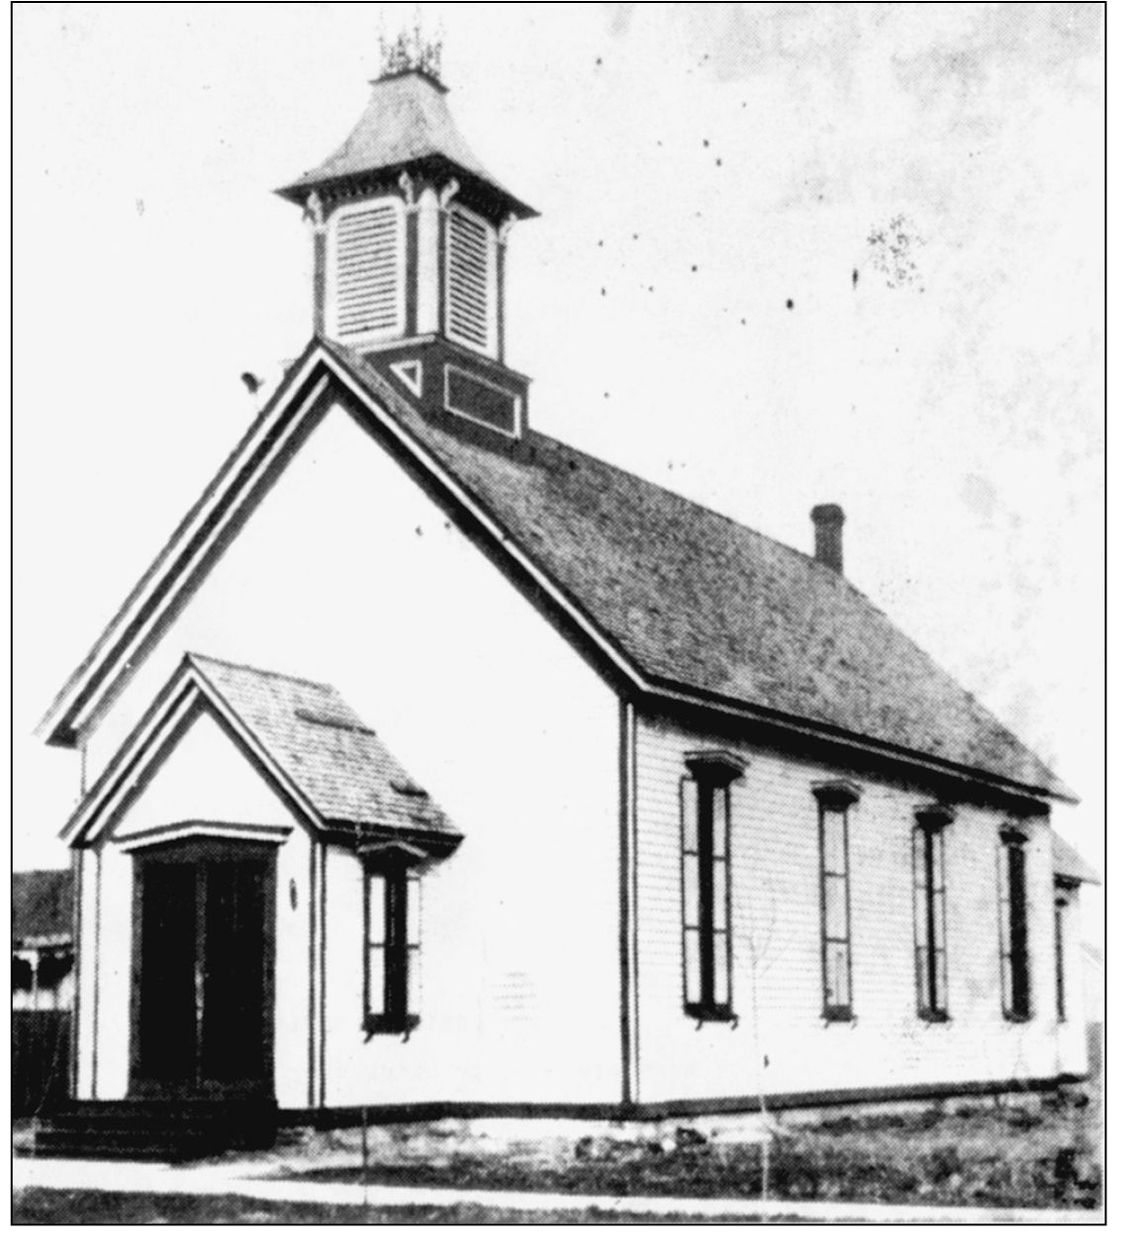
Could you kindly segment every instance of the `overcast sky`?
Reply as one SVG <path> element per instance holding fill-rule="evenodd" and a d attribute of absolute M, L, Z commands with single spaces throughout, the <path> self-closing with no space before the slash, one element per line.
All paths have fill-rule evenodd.
<path fill-rule="evenodd" d="M 1099 5 L 526 4 L 422 5 L 426 22 L 445 26 L 444 73 L 460 128 L 494 176 L 543 213 L 511 235 L 507 337 L 510 362 L 534 377 L 530 413 L 535 426 L 700 500 L 807 552 L 813 503 L 844 505 L 847 576 L 1050 764 L 1084 800 L 1055 823 L 1100 864 L 1102 812 L 1102 13 Z M 65 864 L 54 838 L 78 791 L 74 755 L 45 748 L 30 731 L 256 411 L 240 372 L 273 376 L 310 336 L 309 239 L 296 210 L 269 192 L 328 154 L 357 120 L 378 67 L 378 30 L 398 31 L 416 5 L 23 5 L 15 9 L 15 861 L 18 866 Z"/>

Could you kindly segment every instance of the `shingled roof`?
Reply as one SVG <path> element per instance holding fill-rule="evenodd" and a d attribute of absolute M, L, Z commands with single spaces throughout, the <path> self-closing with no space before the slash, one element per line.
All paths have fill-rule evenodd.
<path fill-rule="evenodd" d="M 184 585 L 179 566 L 190 564 L 202 540 L 213 539 L 205 564 L 223 547 L 218 533 L 236 505 L 245 471 L 293 411 L 292 401 L 311 383 L 330 383 L 339 395 L 359 398 L 424 460 L 456 504 L 473 508 L 490 528 L 488 536 L 597 643 L 636 688 L 651 694 L 692 698 L 951 772 L 1035 795 L 1077 800 L 1048 767 L 906 636 L 848 580 L 812 558 L 633 474 L 532 430 L 505 448 L 484 446 L 433 423 L 359 354 L 341 345 L 315 338 L 60 694 L 40 725 L 48 740 L 72 746 L 81 712 L 97 712 L 135 666 L 128 652 L 161 632 Z"/>
<path fill-rule="evenodd" d="M 387 175 L 428 162 L 444 164 L 482 183 L 508 211 L 523 219 L 537 213 L 499 184 L 488 172 L 458 130 L 448 108 L 444 88 L 424 73 L 409 72 L 376 80 L 366 109 L 344 142 L 318 166 L 301 175 L 294 182 L 278 190 L 279 195 L 301 205 L 313 188 L 350 181 L 377 172 Z"/>
<path fill-rule="evenodd" d="M 442 811 L 412 779 L 376 735 L 349 706 L 333 686 L 282 674 L 251 668 L 192 653 L 187 657 L 326 823 L 375 827 L 397 831 L 420 831 L 458 835 Z"/>
<path fill-rule="evenodd" d="M 1048 767 L 904 634 L 849 580 L 812 558 L 694 502 L 533 430 L 507 453 L 449 434 L 414 410 L 359 353 L 331 344 L 361 382 L 385 405 L 650 680 L 869 739 L 1068 799 L 1073 796 Z"/>
<path fill-rule="evenodd" d="M 214 716 L 280 795 L 316 831 L 343 834 L 360 849 L 404 841 L 435 857 L 443 857 L 457 846 L 462 837 L 424 789 L 415 782 L 376 735 L 330 685 L 187 652 L 174 673 L 70 817 L 60 835 L 72 844 L 106 832 L 156 771 L 182 723 L 202 712 Z"/>
<path fill-rule="evenodd" d="M 1056 832 L 1052 834 L 1052 846 L 1053 868 L 1055 875 L 1071 882 L 1101 884 L 1100 878 L 1097 873 L 1065 839 Z"/>
<path fill-rule="evenodd" d="M 25 872 L 15 872 L 12 876 L 12 934 L 14 945 L 21 946 L 69 942 L 72 938 L 72 914 L 73 878 L 70 870 L 36 870 Z"/>

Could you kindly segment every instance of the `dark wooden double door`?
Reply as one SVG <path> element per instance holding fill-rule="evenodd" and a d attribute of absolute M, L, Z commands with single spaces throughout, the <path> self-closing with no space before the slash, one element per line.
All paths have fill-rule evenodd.
<path fill-rule="evenodd" d="M 135 854 L 133 1025 L 131 1088 L 135 1094 L 204 1095 L 272 1095 L 274 852 L 272 848 L 203 839 Z"/>

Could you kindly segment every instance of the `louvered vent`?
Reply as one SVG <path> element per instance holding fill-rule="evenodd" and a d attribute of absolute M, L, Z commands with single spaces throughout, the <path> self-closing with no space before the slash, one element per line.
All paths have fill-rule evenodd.
<path fill-rule="evenodd" d="M 491 344 L 490 323 L 490 305 L 489 240 L 487 226 L 459 211 L 453 211 L 449 218 L 447 269 L 447 331 L 451 338 L 479 350 L 489 350 Z"/>
<path fill-rule="evenodd" d="M 336 295 L 336 327 L 338 336 L 402 332 L 402 286 L 403 282 L 402 233 L 400 215 L 393 204 L 378 204 L 343 216 L 337 220 L 335 257 Z"/>

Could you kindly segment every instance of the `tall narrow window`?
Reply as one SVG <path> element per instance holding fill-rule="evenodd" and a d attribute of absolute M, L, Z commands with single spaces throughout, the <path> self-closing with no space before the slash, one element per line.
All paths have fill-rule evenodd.
<path fill-rule="evenodd" d="M 369 337 L 380 338 L 402 334 L 405 328 L 406 299 L 404 221 L 402 205 L 397 199 L 387 199 L 339 209 L 332 218 L 331 312 L 334 335 L 343 339 Z"/>
<path fill-rule="evenodd" d="M 401 866 L 390 866 L 382 871 L 366 871 L 366 897 L 365 1026 L 371 1032 L 407 1032 L 419 1023 L 420 877 Z"/>
<path fill-rule="evenodd" d="M 819 807 L 819 821 L 823 1016 L 828 1022 L 853 1019 L 848 816 L 849 810 L 858 799 L 858 790 L 842 781 L 816 787 L 815 792 Z"/>
<path fill-rule="evenodd" d="M 1006 829 L 1001 834 L 998 856 L 998 877 L 1001 972 L 1004 1014 L 1011 1020 L 1022 1021 L 1031 1018 L 1031 1008 L 1028 934 L 1025 835 L 1013 829 Z"/>
<path fill-rule="evenodd" d="M 1066 923 L 1070 901 L 1070 891 L 1068 886 L 1056 884 L 1054 911 L 1054 936 L 1056 995 L 1056 1014 L 1059 1024 L 1067 1021 L 1065 946 Z"/>
<path fill-rule="evenodd" d="M 945 1020 L 948 1015 L 946 933 L 945 828 L 952 820 L 951 813 L 940 808 L 929 808 L 918 813 L 913 833 L 913 854 L 915 969 L 918 1013 L 921 1017 L 929 1021 Z"/>
<path fill-rule="evenodd" d="M 684 1006 L 688 1014 L 701 1020 L 729 1020 L 733 1018 L 732 971 L 730 786 L 745 768 L 741 761 L 721 751 L 687 756 L 689 775 L 682 779 L 682 855 Z"/>

